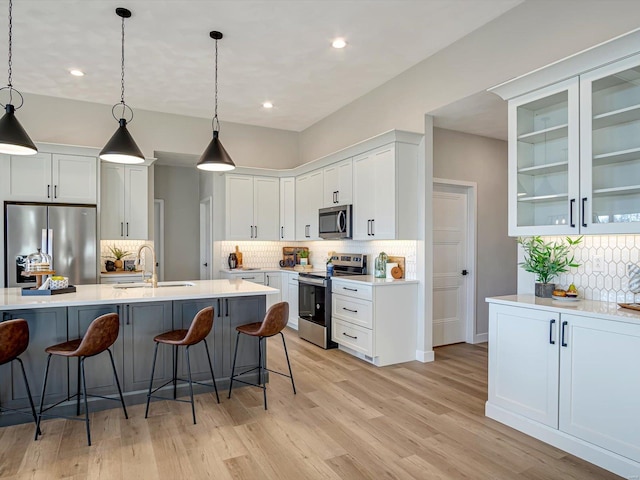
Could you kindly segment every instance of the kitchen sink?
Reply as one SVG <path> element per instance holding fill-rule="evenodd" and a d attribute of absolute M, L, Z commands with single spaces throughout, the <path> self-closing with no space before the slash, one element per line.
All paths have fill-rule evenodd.
<path fill-rule="evenodd" d="M 192 287 L 196 285 L 192 282 L 174 281 L 167 281 L 165 282 L 158 282 L 157 288 L 168 287 Z M 152 288 L 152 283 L 124 283 L 122 284 L 117 284 L 112 287 L 115 289 L 119 289 L 142 288 Z"/>

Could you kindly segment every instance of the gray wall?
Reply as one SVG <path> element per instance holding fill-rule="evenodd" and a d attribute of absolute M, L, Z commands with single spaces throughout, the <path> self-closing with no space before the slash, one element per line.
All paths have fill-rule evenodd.
<path fill-rule="evenodd" d="M 111 105 L 107 105 L 31 94 L 25 94 L 24 106 L 18 113 L 18 118 L 33 140 L 41 142 L 88 146 L 102 148 L 117 128 L 117 123 L 111 115 Z M 211 119 L 200 118 L 135 109 L 135 119 L 127 126 L 146 157 L 154 157 L 154 151 L 173 152 L 200 156 L 212 138 Z M 298 133 L 289 131 L 226 122 L 221 123 L 220 139 L 237 166 L 276 168 L 291 168 L 299 163 Z"/>
<path fill-rule="evenodd" d="M 507 236 L 508 219 L 507 186 L 507 142 L 448 130 L 435 128 L 433 145 L 434 153 L 433 177 L 437 178 L 469 181 L 477 183 L 477 246 L 476 334 L 480 334 L 488 332 L 488 306 L 484 300 L 489 296 L 504 295 L 516 293 L 517 287 L 517 245 L 515 239 Z"/>
<path fill-rule="evenodd" d="M 527 1 L 418 64 L 303 131 L 300 138 L 301 163 L 305 163 L 391 129 L 395 129 L 424 132 L 424 114 L 555 61 L 636 28 L 640 17 L 640 0 L 557 0 L 553 1 Z"/>
<path fill-rule="evenodd" d="M 197 169 L 190 167 L 178 167 L 158 165 L 155 169 L 155 198 L 164 200 L 165 215 L 164 262 L 164 280 L 194 280 L 199 279 L 199 175 Z"/>

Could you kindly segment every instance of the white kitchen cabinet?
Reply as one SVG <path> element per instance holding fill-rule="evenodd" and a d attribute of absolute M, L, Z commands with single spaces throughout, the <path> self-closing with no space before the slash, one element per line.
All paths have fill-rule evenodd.
<path fill-rule="evenodd" d="M 353 164 L 352 157 L 348 159 L 325 167 L 323 173 L 324 177 L 323 198 L 323 207 L 329 207 L 340 205 L 347 205 L 353 203 Z"/>
<path fill-rule="evenodd" d="M 509 102 L 508 112 L 509 116 L 509 235 L 541 235 L 574 234 L 579 232 L 579 153 L 578 77 L 560 83 L 520 97 Z"/>
<path fill-rule="evenodd" d="M 357 156 L 353 160 L 353 240 L 409 239 L 417 238 L 417 148 L 413 145 L 398 143 L 392 143 Z"/>
<path fill-rule="evenodd" d="M 18 201 L 68 203 L 91 204 L 97 204 L 97 158 L 93 157 L 77 155 L 55 154 L 42 152 L 31 156 L 9 156 L 5 168 L 7 179 L 8 190 L 5 196 L 5 200 Z"/>
<path fill-rule="evenodd" d="M 489 371 L 489 397 L 491 402 L 531 419 L 554 428 L 558 428 L 559 351 L 560 343 L 558 339 L 559 313 L 505 306 L 495 307 L 491 305 L 489 323 L 489 361 L 492 367 Z"/>
<path fill-rule="evenodd" d="M 277 240 L 280 235 L 279 208 L 279 178 L 241 175 L 225 175 L 226 240 Z"/>
<path fill-rule="evenodd" d="M 538 308 L 534 305 L 515 303 L 511 305 L 490 303 L 489 318 L 489 388 L 486 412 L 488 416 L 628 478 L 640 474 L 640 373 L 637 367 L 640 361 L 640 318 L 625 318 L 624 313 L 616 320 L 605 318 L 599 313 L 612 310 L 595 304 L 591 312 L 588 306 L 575 313 L 559 308 Z"/>
<path fill-rule="evenodd" d="M 126 165 L 104 162 L 101 166 L 101 177 L 102 181 L 101 196 L 101 239 L 117 239 L 146 240 L 148 236 L 149 217 L 148 204 L 148 167 L 139 165 Z"/>
<path fill-rule="evenodd" d="M 295 189 L 296 199 L 296 219 L 295 223 L 296 235 L 296 240 L 319 240 L 319 209 L 323 207 L 323 172 L 321 169 L 310 172 L 307 174 L 296 177 L 296 185 Z"/>
<path fill-rule="evenodd" d="M 285 178 L 280 178 L 280 232 L 279 239 L 282 240 L 295 241 L 295 214 L 296 210 L 295 183 L 295 177 L 287 177 Z"/>
<path fill-rule="evenodd" d="M 416 356 L 415 334 L 417 326 L 417 282 L 400 282 L 373 284 L 357 281 L 341 280 L 334 278 L 331 283 L 332 287 L 332 340 L 342 348 L 377 366 L 383 366 L 415 360 Z"/>

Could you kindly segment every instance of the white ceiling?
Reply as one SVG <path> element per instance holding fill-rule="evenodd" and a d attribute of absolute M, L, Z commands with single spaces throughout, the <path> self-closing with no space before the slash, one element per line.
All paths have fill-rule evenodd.
<path fill-rule="evenodd" d="M 219 116 L 221 120 L 298 131 L 304 129 L 519 4 L 521 0 L 173 0 L 14 0 L 14 86 L 24 92 L 109 104 L 118 103 L 120 96 L 120 19 L 113 10 L 121 6 L 131 9 L 134 15 L 126 21 L 126 102 L 134 108 L 209 118 L 213 115 L 214 41 L 209 38 L 209 30 L 221 30 L 225 36 L 219 43 Z M 331 39 L 343 36 L 349 44 L 343 51 L 330 48 Z M 76 78 L 68 74 L 69 68 L 80 68 L 86 72 L 86 77 Z M 275 108 L 268 111 L 260 107 L 265 100 L 273 101 Z M 6 38 L 6 21 L 2 27 Z"/>

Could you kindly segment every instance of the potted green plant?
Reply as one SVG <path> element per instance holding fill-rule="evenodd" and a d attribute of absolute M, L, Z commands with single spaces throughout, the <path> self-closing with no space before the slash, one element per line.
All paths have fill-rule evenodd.
<path fill-rule="evenodd" d="M 125 251 L 115 246 L 110 246 L 108 247 L 112 255 L 112 256 L 115 260 L 114 264 L 117 269 L 122 269 L 123 265 L 122 259 L 127 256 L 131 254 L 132 252 Z"/>
<path fill-rule="evenodd" d="M 541 236 L 532 236 L 534 237 L 518 238 L 518 243 L 523 247 L 524 253 L 524 261 L 518 264 L 527 272 L 535 273 L 536 277 L 535 295 L 539 297 L 550 298 L 555 287 L 555 284 L 549 282 L 559 274 L 567 272 L 571 268 L 575 268 L 581 265 L 575 262 L 574 256 L 571 252 L 572 247 L 579 244 L 583 238 L 582 236 L 573 241 L 570 237 L 566 237 L 566 244 L 564 240 L 546 241 Z"/>
<path fill-rule="evenodd" d="M 309 254 L 308 250 L 302 250 L 299 252 L 300 260 L 300 264 L 302 265 L 306 265 L 308 264 L 308 260 Z"/>

